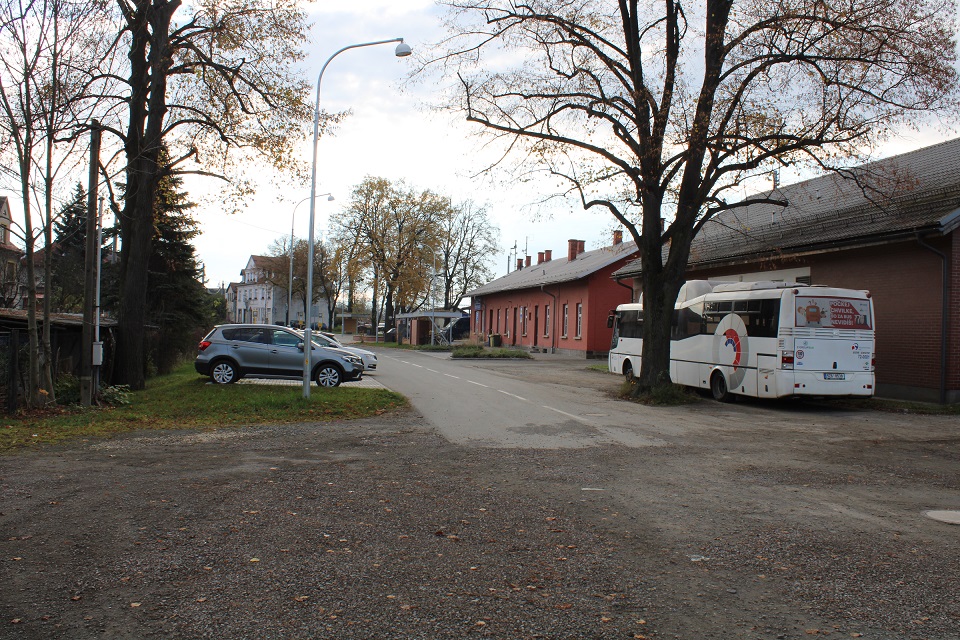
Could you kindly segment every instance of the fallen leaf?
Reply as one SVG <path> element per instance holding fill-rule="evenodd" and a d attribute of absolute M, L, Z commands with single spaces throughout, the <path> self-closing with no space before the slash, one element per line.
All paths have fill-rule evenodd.
<path fill-rule="evenodd" d="M 71 599 L 73 601 L 78 601 L 82 599 L 82 596 L 78 595 L 74 595 L 76 596 L 72 596 Z"/>
<path fill-rule="evenodd" d="M 297 596 L 293 598 L 293 599 L 298 602 L 302 602 L 306 601 L 309 597 L 310 596 Z"/>
<path fill-rule="evenodd" d="M 133 608 L 137 608 L 141 606 L 143 604 L 139 602 L 134 602 L 129 605 Z"/>
<path fill-rule="evenodd" d="M 250 561 L 252 563 L 260 562 L 260 559 L 258 558 L 251 558 Z"/>
<path fill-rule="evenodd" d="M 206 602 L 207 600 L 207 598 L 203 597 L 196 599 L 196 602 L 201 603 Z"/>

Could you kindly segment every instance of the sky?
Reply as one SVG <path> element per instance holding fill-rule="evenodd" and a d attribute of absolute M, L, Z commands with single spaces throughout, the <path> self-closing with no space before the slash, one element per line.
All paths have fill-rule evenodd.
<path fill-rule="evenodd" d="M 476 175 L 494 159 L 477 134 L 481 128 L 453 115 L 430 110 L 426 105 L 437 99 L 435 86 L 409 86 L 403 82 L 412 59 L 394 57 L 394 43 L 350 50 L 338 55 L 327 68 L 322 79 L 320 104 L 327 112 L 352 111 L 332 135 L 321 137 L 318 148 L 318 194 L 331 193 L 336 201 L 317 198 L 316 231 L 318 239 L 345 205 L 353 188 L 367 176 L 382 177 L 451 197 L 456 202 L 468 200 L 486 206 L 492 222 L 499 228 L 501 251 L 491 259 L 496 276 L 506 274 L 510 249 L 516 244 L 520 257 L 551 249 L 557 257 L 565 255 L 568 239 L 584 240 L 588 250 L 610 245 L 614 221 L 609 214 L 584 212 L 577 202 L 540 203 L 537 184 L 512 185 Z M 268 254 L 271 243 L 291 233 L 305 239 L 309 226 L 309 185 L 279 192 L 265 180 L 244 213 L 226 214 L 213 202 L 204 202 L 196 215 L 204 232 L 195 242 L 199 257 L 205 264 L 208 287 L 239 280 L 250 254 Z M 314 82 L 325 60 L 337 50 L 351 44 L 401 37 L 414 49 L 441 39 L 440 10 L 432 0 L 355 0 L 351 2 L 320 0 L 309 7 L 313 40 L 305 66 Z M 945 134 L 931 128 L 899 137 L 881 148 L 881 158 L 945 140 Z M 781 184 L 789 184 L 811 176 L 781 174 Z M 303 145 L 302 159 L 310 161 L 310 140 Z"/>
<path fill-rule="evenodd" d="M 493 258 L 496 275 L 506 273 L 508 249 L 517 243 L 521 255 L 550 249 L 564 255 L 568 238 L 586 239 L 588 247 L 609 246 L 612 227 L 608 215 L 584 213 L 568 203 L 539 206 L 534 185 L 511 187 L 475 175 L 493 158 L 476 134 L 479 128 L 453 116 L 432 111 L 425 105 L 436 98 L 433 86 L 408 86 L 404 81 L 411 60 L 394 56 L 395 43 L 345 51 L 328 65 L 321 83 L 321 107 L 327 112 L 351 111 L 351 115 L 330 135 L 321 137 L 318 147 L 318 194 L 331 193 L 336 201 L 317 198 L 316 233 L 319 238 L 346 203 L 353 188 L 367 176 L 382 177 L 451 197 L 456 203 L 468 200 L 486 207 L 492 222 L 500 229 L 502 252 Z M 291 192 L 278 193 L 265 181 L 247 210 L 239 214 L 225 214 L 214 203 L 203 202 L 196 215 L 204 232 L 194 243 L 205 266 L 208 286 L 237 281 L 251 254 L 267 254 L 272 241 L 290 236 L 292 217 L 295 236 L 306 238 L 309 225 L 309 183 Z M 342 46 L 401 37 L 414 49 L 443 35 L 433 0 L 360 0 L 350 3 L 321 0 L 310 7 L 313 41 L 305 67 L 311 71 L 313 84 L 326 59 Z M 311 142 L 303 144 L 302 159 L 310 160 Z"/>
<path fill-rule="evenodd" d="M 584 212 L 578 202 L 539 202 L 550 187 L 535 183 L 515 184 L 477 175 L 497 157 L 481 135 L 483 128 L 467 123 L 461 116 L 433 111 L 427 106 L 438 99 L 437 88 L 430 84 L 411 85 L 404 82 L 413 59 L 394 57 L 395 43 L 349 50 L 337 56 L 327 67 L 322 82 L 320 104 L 326 112 L 352 112 L 331 134 L 321 137 L 318 147 L 318 194 L 333 194 L 334 202 L 318 197 L 316 211 L 316 235 L 320 238 L 347 203 L 352 189 L 368 176 L 383 177 L 419 190 L 428 189 L 459 202 L 470 200 L 487 209 L 491 222 L 499 228 L 501 251 L 490 258 L 496 277 L 507 273 L 509 252 L 516 245 L 520 257 L 551 249 L 558 258 L 566 255 L 567 239 L 584 240 L 588 250 L 610 245 L 615 220 L 606 212 Z M 307 238 L 309 223 L 309 185 L 277 189 L 266 172 L 243 212 L 227 214 L 212 179 L 187 178 L 184 185 L 199 206 L 193 211 L 203 233 L 194 240 L 199 259 L 204 263 L 207 286 L 214 287 L 237 280 L 251 255 L 269 253 L 272 242 L 288 239 L 292 229 L 298 238 Z M 313 27 L 308 59 L 302 65 L 314 86 L 322 65 L 334 52 L 348 45 L 401 37 L 415 50 L 442 39 L 441 11 L 432 0 L 318 0 L 307 7 Z M 931 129 L 898 138 L 881 149 L 881 157 L 930 145 L 945 139 L 944 133 Z M 310 162 L 311 140 L 301 144 L 301 159 Z M 811 176 L 781 175 L 781 185 Z"/>

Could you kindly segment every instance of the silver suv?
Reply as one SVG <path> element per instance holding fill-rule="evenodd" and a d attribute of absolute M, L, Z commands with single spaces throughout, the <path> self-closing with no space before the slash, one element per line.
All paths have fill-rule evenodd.
<path fill-rule="evenodd" d="M 287 327 L 257 324 L 218 325 L 199 343 L 195 366 L 196 371 L 202 375 L 209 376 L 214 383 L 225 384 L 233 383 L 245 376 L 264 377 L 303 378 L 304 343 L 303 337 Z M 339 349 L 322 347 L 314 344 L 311 352 L 312 378 L 318 386 L 335 387 L 344 382 L 361 379 L 364 366 L 360 357 Z"/>

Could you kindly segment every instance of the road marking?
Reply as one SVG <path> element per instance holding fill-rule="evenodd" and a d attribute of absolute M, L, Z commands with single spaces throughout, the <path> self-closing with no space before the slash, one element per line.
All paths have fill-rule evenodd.
<path fill-rule="evenodd" d="M 419 368 L 424 368 L 423 366 L 413 363 L 406 363 L 409 364 L 412 366 Z"/>
<path fill-rule="evenodd" d="M 517 395 L 501 390 L 498 389 L 497 391 L 506 395 L 513 397 L 522 401 L 527 401 L 527 399 Z"/>
<path fill-rule="evenodd" d="M 461 377 L 446 373 L 442 375 L 456 379 L 461 379 L 459 378 Z"/>
<path fill-rule="evenodd" d="M 426 368 L 427 371 L 439 374 L 441 372 L 428 368 Z"/>
<path fill-rule="evenodd" d="M 480 383 L 469 380 L 467 382 L 471 383 L 472 384 L 486 388 L 490 388 L 488 386 Z"/>
<path fill-rule="evenodd" d="M 547 409 L 568 417 L 575 420 L 589 424 L 590 421 L 580 416 L 563 411 L 549 406 L 543 405 L 543 408 Z"/>

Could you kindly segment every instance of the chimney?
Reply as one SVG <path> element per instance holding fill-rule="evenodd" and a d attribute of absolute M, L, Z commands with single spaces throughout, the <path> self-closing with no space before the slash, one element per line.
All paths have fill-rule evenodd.
<path fill-rule="evenodd" d="M 530 257 L 529 255 L 525 257 L 525 265 L 526 267 L 530 267 L 531 265 L 531 255 Z"/>
<path fill-rule="evenodd" d="M 552 260 L 552 250 L 545 250 L 544 255 L 545 253 L 544 260 L 546 262 L 548 262 Z"/>
<path fill-rule="evenodd" d="M 582 254 L 585 250 L 585 241 L 581 240 L 577 240 L 577 255 Z"/>
<path fill-rule="evenodd" d="M 621 244 L 623 239 L 623 235 L 622 230 L 615 230 L 613 233 L 613 245 L 616 246 Z"/>
<path fill-rule="evenodd" d="M 577 250 L 578 242 L 576 239 L 568 239 L 568 261 L 574 261 L 577 255 Z"/>
<path fill-rule="evenodd" d="M 544 261 L 544 252 L 540 251 L 542 252 L 538 252 L 538 256 L 537 254 L 538 259 L 537 263 L 538 265 L 543 263 Z"/>
<path fill-rule="evenodd" d="M 520 271 L 523 267 L 523 259 L 521 258 L 517 258 L 517 261 L 516 270 Z"/>

